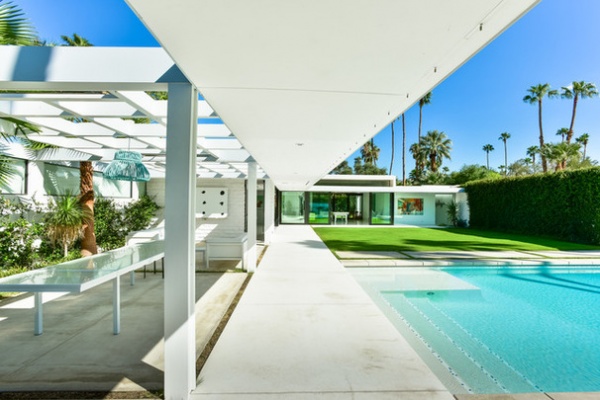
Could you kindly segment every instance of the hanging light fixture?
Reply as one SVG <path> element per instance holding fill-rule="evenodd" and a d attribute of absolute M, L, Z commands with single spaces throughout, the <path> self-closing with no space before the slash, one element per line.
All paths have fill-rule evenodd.
<path fill-rule="evenodd" d="M 146 182 L 150 180 L 150 176 L 149 172 L 142 162 L 142 155 L 138 152 L 127 150 L 120 150 L 115 153 L 114 159 L 104 171 L 104 178 L 112 180 L 137 181 Z"/>

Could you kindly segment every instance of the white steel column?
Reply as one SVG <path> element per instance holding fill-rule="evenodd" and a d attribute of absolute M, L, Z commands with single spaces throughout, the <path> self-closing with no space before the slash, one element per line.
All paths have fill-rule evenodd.
<path fill-rule="evenodd" d="M 247 245 L 248 247 L 246 257 L 246 270 L 249 272 L 255 272 L 257 261 L 256 236 L 257 238 L 257 167 L 256 162 L 248 162 L 247 187 Z"/>
<path fill-rule="evenodd" d="M 164 349 L 164 390 L 165 399 L 188 399 L 192 390 L 196 387 L 195 376 L 196 353 L 195 348 L 195 275 L 194 229 L 195 207 L 197 119 L 197 90 L 190 84 L 169 84 L 167 135 L 165 191 L 165 253 L 164 266 L 165 270 L 164 317 L 165 344 Z"/>
<path fill-rule="evenodd" d="M 272 180 L 266 178 L 264 188 L 264 242 L 266 246 L 271 242 L 275 227 L 275 188 Z"/>

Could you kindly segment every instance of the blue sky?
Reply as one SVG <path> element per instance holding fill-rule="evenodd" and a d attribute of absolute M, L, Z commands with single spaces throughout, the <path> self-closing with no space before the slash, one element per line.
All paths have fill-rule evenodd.
<path fill-rule="evenodd" d="M 504 162 L 503 143 L 497 139 L 502 132 L 509 132 L 508 151 L 509 163 L 525 156 L 526 147 L 538 144 L 537 108 L 522 101 L 529 86 L 548 82 L 555 90 L 575 80 L 600 84 L 600 53 L 598 43 L 600 36 L 600 0 L 542 0 L 540 4 L 433 90 L 432 103 L 423 109 L 423 132 L 430 130 L 444 131 L 453 142 L 452 160 L 443 164 L 456 171 L 464 164 L 485 164 L 485 154 L 482 150 L 483 145 L 490 143 L 497 149 L 490 154 L 490 166 L 496 168 Z M 49 41 L 60 42 L 60 35 L 80 34 L 96 46 L 159 46 L 123 0 L 14 0 L 25 12 L 42 38 Z M 587 154 L 593 159 L 600 160 L 600 99 L 594 98 L 579 102 L 574 136 L 587 133 L 591 136 Z M 561 140 L 554 134 L 558 129 L 569 125 L 572 107 L 572 101 L 556 99 L 544 101 L 544 131 L 547 142 Z M 375 142 L 381 149 L 379 166 L 389 167 L 391 151 L 389 126 L 375 137 Z M 418 106 L 406 112 L 407 130 L 407 147 L 417 139 Z M 401 127 L 399 122 L 396 126 L 397 142 L 394 174 L 401 176 Z M 412 159 L 407 154 L 407 170 L 413 167 Z M 351 164 L 355 154 L 349 158 Z"/>

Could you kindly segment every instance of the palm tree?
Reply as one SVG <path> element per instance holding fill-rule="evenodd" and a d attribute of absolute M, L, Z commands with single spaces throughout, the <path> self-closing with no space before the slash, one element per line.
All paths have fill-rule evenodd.
<path fill-rule="evenodd" d="M 569 129 L 565 127 L 558 129 L 556 133 L 557 136 L 561 136 L 561 142 L 563 142 L 565 141 L 565 137 L 568 133 Z"/>
<path fill-rule="evenodd" d="M 395 143 L 395 136 L 394 127 L 395 119 L 394 119 L 391 124 L 391 152 L 390 168 L 389 170 L 391 175 L 394 161 Z"/>
<path fill-rule="evenodd" d="M 511 137 L 510 133 L 506 132 L 502 132 L 499 138 L 499 140 L 503 141 L 504 146 L 505 164 L 505 174 L 506 176 L 506 171 L 508 171 L 507 154 L 507 140 Z"/>
<path fill-rule="evenodd" d="M 427 160 L 427 155 L 419 145 L 418 143 L 414 143 L 410 146 L 409 151 L 411 152 L 412 156 L 415 161 L 415 170 L 419 172 L 422 172 L 423 168 L 422 167 L 425 163 L 426 158 Z"/>
<path fill-rule="evenodd" d="M 67 193 L 54 202 L 50 202 L 50 212 L 47 214 L 45 223 L 48 227 L 47 233 L 50 240 L 54 243 L 60 243 L 63 248 L 64 257 L 68 257 L 68 248 L 72 243 L 83 235 L 83 224 L 86 219 L 86 214 L 81 206 L 78 198 L 70 193 Z"/>
<path fill-rule="evenodd" d="M 94 200 L 93 177 L 93 166 L 91 161 L 80 161 L 80 202 L 82 207 L 89 216 L 84 226 L 84 231 L 81 243 L 81 255 L 85 257 L 93 254 L 97 254 L 97 247 L 94 229 Z M 75 33 L 71 37 L 62 35 L 61 38 L 66 46 L 83 47 L 93 46 L 87 39 Z"/>
<path fill-rule="evenodd" d="M 11 2 L 6 2 L 1 4 L 0 5 L 0 45 L 30 45 L 34 43 L 37 36 L 33 27 L 27 19 L 26 19 L 23 11 Z"/>
<path fill-rule="evenodd" d="M 489 144 L 485 144 L 482 149 L 486 152 L 486 164 L 488 171 L 489 169 L 489 152 L 494 151 L 494 149 L 493 145 Z"/>
<path fill-rule="evenodd" d="M 508 175 L 513 176 L 522 176 L 529 175 L 530 171 L 528 164 L 526 160 L 517 160 L 508 166 L 506 170 Z"/>
<path fill-rule="evenodd" d="M 365 164 L 370 164 L 375 165 L 379 157 L 380 148 L 376 146 L 372 140 L 368 141 L 370 142 L 366 142 L 360 150 L 362 159 Z"/>
<path fill-rule="evenodd" d="M 598 96 L 598 91 L 596 88 L 595 84 L 583 81 L 574 81 L 571 86 L 566 87 L 562 87 L 561 97 L 568 99 L 573 99 L 573 105 L 572 116 L 570 126 L 567 135 L 566 139 L 567 143 L 570 143 L 573 135 L 573 131 L 576 115 L 576 111 L 579 98 L 583 99 Z"/>
<path fill-rule="evenodd" d="M 587 133 L 585 133 L 580 136 L 581 137 L 576 138 L 576 142 L 583 146 L 583 156 L 582 160 L 585 160 L 586 158 L 586 151 L 589 140 L 589 134 Z"/>
<path fill-rule="evenodd" d="M 61 39 L 63 40 L 65 46 L 78 47 L 86 47 L 93 46 L 86 38 L 82 37 L 75 33 L 70 37 L 65 35 L 61 35 Z"/>
<path fill-rule="evenodd" d="M 536 153 L 537 155 L 540 151 L 540 148 L 537 146 L 531 146 L 529 147 L 528 147 L 526 152 L 527 156 L 531 157 L 532 161 L 532 165 L 534 166 L 535 169 L 536 157 Z"/>
<path fill-rule="evenodd" d="M 542 102 L 544 97 L 552 98 L 558 96 L 558 91 L 550 89 L 550 85 L 548 83 L 544 84 L 539 84 L 535 86 L 531 86 L 527 91 L 531 94 L 526 95 L 522 100 L 530 104 L 538 104 L 538 115 L 539 133 L 540 131 L 539 140 L 540 144 L 539 145 L 540 149 L 544 147 L 544 138 L 542 124 Z M 547 162 L 545 157 L 542 153 L 542 168 L 543 172 L 547 172 Z"/>
<path fill-rule="evenodd" d="M 549 161 L 553 162 L 555 166 L 555 171 L 558 171 L 566 169 L 568 161 L 575 159 L 579 159 L 581 155 L 579 151 L 580 145 L 576 143 L 570 144 L 572 143 L 563 142 L 556 144 L 547 143 L 542 150 L 542 154 L 545 154 Z"/>
<path fill-rule="evenodd" d="M 451 140 L 447 138 L 446 134 L 443 132 L 439 132 L 436 130 L 428 131 L 427 135 L 422 138 L 420 147 L 421 147 L 424 154 L 426 154 L 429 160 L 429 166 L 431 171 L 435 173 L 441 165 L 444 158 L 450 159 L 450 153 L 452 146 Z"/>
<path fill-rule="evenodd" d="M 403 186 L 406 186 L 406 132 L 405 119 L 405 115 L 403 112 L 402 117 L 402 130 L 403 134 L 402 151 L 402 182 Z M 391 169 L 390 172 L 391 174 Z"/>
<path fill-rule="evenodd" d="M 426 105 L 430 104 L 431 100 L 432 93 L 430 92 L 429 92 L 419 100 L 419 114 L 418 135 L 418 142 L 416 143 L 420 143 L 421 138 L 422 124 L 422 110 L 424 105 Z"/>

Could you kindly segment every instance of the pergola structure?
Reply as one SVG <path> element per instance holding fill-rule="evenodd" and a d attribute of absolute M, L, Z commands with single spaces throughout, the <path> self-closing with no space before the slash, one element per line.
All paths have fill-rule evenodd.
<path fill-rule="evenodd" d="M 31 140 L 75 151 L 41 151 L 37 159 L 44 161 L 96 161 L 97 169 L 102 170 L 113 158 L 117 150 L 129 149 L 142 153 L 144 163 L 154 177 L 164 177 L 166 162 L 167 100 L 156 100 L 148 92 L 140 90 L 92 90 L 84 92 L 72 90 L 57 92 L 21 93 L 0 93 L 0 116 L 12 117 L 29 122 L 40 128 L 42 132 L 30 135 Z M 196 167 L 196 176 L 203 178 L 245 178 L 247 174 L 247 162 L 252 158 L 205 100 L 198 100 L 198 133 Z M 16 48 L 4 48 L 1 59 L 6 60 L 17 57 Z M 151 49 L 152 57 L 169 58 L 162 49 Z M 54 53 L 73 53 L 67 49 L 56 48 Z M 144 70 L 144 65 L 138 62 L 137 69 Z M 258 177 L 264 177 L 264 172 L 259 168 Z"/>
<path fill-rule="evenodd" d="M 540 0 L 426 0 L 422 1 L 392 0 L 364 1 L 359 0 L 271 1 L 171 0 L 167 6 L 159 0 L 126 0 L 165 49 L 49 48 L 3 48 L 0 57 L 0 90 L 26 90 L 101 93 L 102 99 L 90 95 L 85 106 L 75 105 L 68 98 L 52 97 L 38 103 L 40 110 L 3 98 L 22 117 L 43 126 L 47 142 L 55 131 L 83 152 L 105 159 L 117 148 L 126 148 L 126 142 L 146 155 L 146 161 L 157 160 L 156 168 L 166 165 L 165 262 L 169 270 L 165 278 L 165 399 L 188 399 L 196 384 L 195 370 L 194 293 L 194 199 L 197 172 L 209 165 L 211 155 L 229 165 L 226 172 L 243 173 L 241 149 L 229 136 L 230 130 L 252 157 L 247 165 L 249 242 L 254 237 L 257 163 L 281 190 L 304 190 L 321 178 L 480 50 Z M 211 119 L 213 109 L 228 127 L 202 137 L 204 127 L 198 124 L 198 115 Z M 85 118 L 93 123 L 78 123 L 91 131 L 60 121 L 47 121 L 44 112 Z M 133 122 L 121 117 L 148 117 L 157 123 L 142 136 Z M 169 90 L 166 105 L 137 92 Z M 110 114 L 111 102 L 118 103 L 120 111 Z M 234 146 L 240 157 L 231 158 L 230 146 Z M 198 101 L 198 89 L 207 103 Z M 34 96 L 22 102 L 41 100 Z"/>

